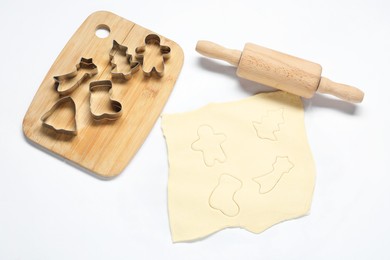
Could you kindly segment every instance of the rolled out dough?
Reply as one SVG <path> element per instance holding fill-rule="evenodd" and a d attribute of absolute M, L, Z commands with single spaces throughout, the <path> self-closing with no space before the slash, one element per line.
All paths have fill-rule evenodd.
<path fill-rule="evenodd" d="M 282 221 L 299 217 L 307 214 L 310 208 L 315 182 L 315 166 L 305 132 L 303 107 L 299 97 L 283 92 L 274 92 L 256 95 L 236 102 L 209 105 L 192 112 L 162 116 L 162 127 L 167 144 L 169 164 L 168 203 L 171 233 L 173 242 L 194 240 L 202 238 L 227 227 L 240 227 L 258 234 L 273 225 Z"/>

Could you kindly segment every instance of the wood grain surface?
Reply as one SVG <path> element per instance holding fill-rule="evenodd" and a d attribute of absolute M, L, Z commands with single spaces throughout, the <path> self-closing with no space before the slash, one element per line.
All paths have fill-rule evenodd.
<path fill-rule="evenodd" d="M 337 83 L 321 76 L 322 68 L 319 64 L 270 49 L 251 43 L 247 43 L 242 52 L 238 50 L 230 49 L 209 41 L 200 40 L 197 44 L 196 49 L 199 53 L 207 57 L 223 60 L 237 67 L 237 76 L 297 95 L 307 98 L 311 98 L 317 91 L 324 94 L 329 94 L 352 103 L 361 103 L 364 97 L 364 92 L 355 87 L 344 84 Z"/>
<path fill-rule="evenodd" d="M 147 77 L 142 73 L 142 69 L 135 73 L 129 81 L 113 81 L 111 93 L 111 98 L 118 101 L 122 104 L 122 114 L 120 118 L 114 121 L 95 121 L 91 115 L 89 83 L 93 81 L 102 80 L 111 80 L 111 69 L 109 57 L 109 53 L 115 40 L 120 44 L 128 47 L 128 51 L 135 57 L 134 48 L 144 45 L 145 36 L 153 32 L 110 12 L 100 11 L 90 15 L 75 33 L 61 52 L 48 72 L 37 92 L 25 116 L 23 123 L 23 131 L 26 137 L 34 143 L 102 177 L 109 178 L 118 175 L 126 166 L 143 143 L 160 114 L 173 88 L 182 66 L 184 58 L 183 52 L 178 44 L 160 35 L 162 45 L 170 46 L 171 50 L 170 58 L 165 62 L 164 77 Z M 77 136 L 72 136 L 55 132 L 42 126 L 41 117 L 57 102 L 60 97 L 54 86 L 53 76 L 66 74 L 74 70 L 82 57 L 91 58 L 98 68 L 98 74 L 85 81 L 74 91 L 70 95 L 76 105 Z M 96 29 L 102 27 L 109 28 L 110 32 L 107 38 L 100 38 L 95 35 Z M 55 121 L 71 120 L 73 118 L 56 116 Z"/>

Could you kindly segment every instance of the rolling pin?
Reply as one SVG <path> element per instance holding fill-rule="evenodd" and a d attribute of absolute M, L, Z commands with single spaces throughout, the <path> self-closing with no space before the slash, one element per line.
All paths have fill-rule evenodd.
<path fill-rule="evenodd" d="M 205 56 L 218 59 L 223 60 L 237 67 L 236 73 L 239 77 L 253 81 L 291 93 L 306 98 L 311 98 L 317 91 L 321 93 L 334 95 L 339 98 L 352 103 L 361 103 L 364 97 L 364 93 L 357 88 L 343 84 L 333 82 L 327 78 L 321 76 L 322 68 L 319 64 L 276 51 L 257 45 L 250 43 L 246 44 L 243 51 L 229 49 L 214 43 L 207 41 L 197 41 L 196 51 Z"/>

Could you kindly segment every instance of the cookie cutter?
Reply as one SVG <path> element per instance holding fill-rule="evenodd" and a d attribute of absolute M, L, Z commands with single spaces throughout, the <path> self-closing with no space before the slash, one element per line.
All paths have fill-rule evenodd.
<path fill-rule="evenodd" d="M 98 120 L 96 121 L 105 120 L 115 120 L 119 118 L 122 114 L 122 104 L 118 101 L 114 100 L 111 98 L 112 92 L 112 82 L 109 80 L 102 80 L 98 81 L 94 81 L 90 83 L 90 109 L 93 119 Z M 106 113 L 95 113 L 92 108 L 92 93 L 98 89 L 107 89 L 107 93 L 109 94 L 110 98 L 110 105 L 114 112 L 110 113 L 104 112 Z"/>
<path fill-rule="evenodd" d="M 112 48 L 109 53 L 111 68 L 111 75 L 112 79 L 121 80 L 129 80 L 132 76 L 134 73 L 138 71 L 140 65 L 138 61 L 132 61 L 132 55 L 127 53 L 128 47 L 121 45 L 116 41 L 114 39 Z M 128 72 L 118 72 L 117 64 L 116 64 L 114 56 L 118 53 L 123 56 L 125 56 L 126 60 L 129 64 L 129 68 Z"/>
<path fill-rule="evenodd" d="M 66 74 L 58 76 L 54 76 L 55 83 L 55 87 L 56 91 L 61 95 L 59 96 L 65 96 L 70 94 L 78 87 L 87 79 L 92 77 L 98 73 L 98 69 L 96 65 L 93 63 L 93 59 L 91 58 L 84 58 L 82 57 L 80 61 L 76 66 L 76 70 Z M 85 69 L 90 70 L 90 72 L 86 72 L 80 79 L 69 88 L 65 90 L 60 90 L 60 85 L 64 82 L 69 80 L 77 76 L 79 72 L 80 69 Z"/>
<path fill-rule="evenodd" d="M 57 100 L 57 102 L 41 117 L 41 121 L 43 126 L 52 130 L 59 134 L 65 134 L 75 136 L 77 135 L 77 131 L 76 112 L 76 107 L 75 103 L 71 97 L 70 96 L 66 96 Z M 70 103 L 73 111 L 74 116 L 73 117 L 74 123 L 74 127 L 75 128 L 71 129 L 58 128 L 53 125 L 46 122 L 47 120 L 54 112 L 56 110 L 62 105 L 66 103 Z"/>
<path fill-rule="evenodd" d="M 162 77 L 164 73 L 165 65 L 165 60 L 169 58 L 170 57 L 171 49 L 169 46 L 161 45 L 160 43 L 161 41 L 159 36 L 155 34 L 150 34 L 145 37 L 145 45 L 138 47 L 135 49 L 136 55 L 136 59 L 140 61 L 141 62 L 143 66 L 142 67 L 144 74 L 144 75 L 150 77 L 154 72 L 157 76 Z M 148 45 L 156 45 L 159 47 L 161 56 L 162 56 L 162 69 L 160 72 L 154 65 L 149 71 L 145 71 L 144 62 L 144 58 L 146 50 Z"/>

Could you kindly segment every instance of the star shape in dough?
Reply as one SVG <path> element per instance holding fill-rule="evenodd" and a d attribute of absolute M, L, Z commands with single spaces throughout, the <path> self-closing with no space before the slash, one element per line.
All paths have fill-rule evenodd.
<path fill-rule="evenodd" d="M 278 156 L 272 166 L 273 168 L 271 171 L 265 174 L 255 178 L 253 180 L 260 185 L 259 192 L 260 194 L 264 194 L 269 192 L 274 189 L 276 185 L 277 185 L 284 174 L 288 173 L 294 168 L 294 164 L 291 162 L 287 156 Z"/>
<path fill-rule="evenodd" d="M 198 128 L 198 138 L 191 146 L 194 151 L 201 151 L 203 155 L 204 162 L 206 166 L 210 167 L 214 166 L 216 161 L 222 163 L 226 160 L 226 156 L 224 151 L 222 147 L 222 143 L 226 140 L 225 134 L 219 133 L 215 133 L 211 127 L 207 125 L 203 125 Z"/>

